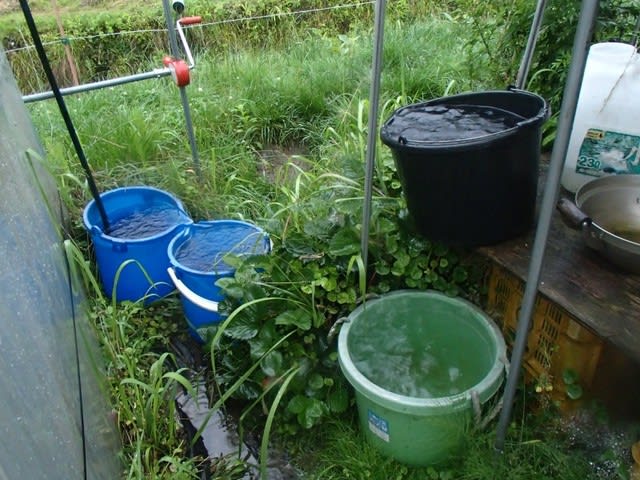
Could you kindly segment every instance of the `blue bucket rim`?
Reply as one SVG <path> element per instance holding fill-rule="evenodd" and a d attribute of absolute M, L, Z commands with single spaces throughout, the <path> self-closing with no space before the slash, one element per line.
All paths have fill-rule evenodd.
<path fill-rule="evenodd" d="M 177 208 L 185 217 L 183 222 L 174 225 L 156 234 L 147 237 L 139 238 L 126 238 L 114 237 L 104 232 L 103 228 L 95 224 L 90 223 L 89 218 L 89 211 L 97 204 L 93 198 L 85 207 L 83 211 L 83 225 L 86 231 L 94 235 L 98 235 L 114 243 L 129 244 L 134 243 L 143 243 L 159 239 L 171 233 L 180 227 L 193 224 L 193 221 L 187 213 L 181 200 L 171 193 L 161 189 L 154 187 L 142 185 L 135 185 L 133 186 L 126 186 L 113 189 L 100 193 L 100 198 L 105 201 L 110 197 L 120 195 L 129 191 L 151 191 L 162 195 L 172 200 L 175 204 Z"/>
<path fill-rule="evenodd" d="M 221 224 L 235 224 L 249 227 L 259 234 L 262 234 L 267 243 L 267 247 L 263 253 L 268 253 L 271 249 L 268 238 L 267 232 L 262 228 L 252 223 L 240 220 L 230 219 L 218 219 L 216 220 L 209 220 L 192 223 L 188 225 L 180 232 L 172 238 L 168 245 L 167 250 L 169 261 L 172 267 L 178 272 L 182 271 L 194 275 L 219 277 L 219 276 L 232 274 L 236 269 L 230 268 L 220 269 L 212 271 L 205 271 L 193 269 L 184 265 L 177 260 L 174 254 L 176 247 L 176 243 L 186 239 L 191 236 L 194 229 L 211 228 Z"/>
<path fill-rule="evenodd" d="M 507 365 L 506 346 L 502 333 L 496 324 L 486 313 L 470 302 L 459 297 L 451 297 L 441 292 L 433 290 L 418 290 L 404 289 L 390 292 L 367 301 L 355 308 L 348 317 L 347 322 L 341 326 L 338 341 L 338 358 L 342 372 L 354 389 L 374 403 L 382 405 L 389 409 L 417 415 L 431 415 L 456 411 L 468 408 L 472 399 L 472 392 L 477 391 L 481 404 L 492 397 L 501 386 Z M 419 295 L 425 297 L 432 297 L 452 303 L 462 304 L 468 307 L 470 311 L 484 320 L 482 325 L 495 341 L 496 350 L 492 366 L 483 378 L 473 386 L 464 391 L 454 395 L 430 398 L 412 397 L 390 391 L 374 383 L 358 370 L 350 356 L 347 342 L 352 320 L 369 304 L 378 302 L 390 298 L 404 295 Z"/>

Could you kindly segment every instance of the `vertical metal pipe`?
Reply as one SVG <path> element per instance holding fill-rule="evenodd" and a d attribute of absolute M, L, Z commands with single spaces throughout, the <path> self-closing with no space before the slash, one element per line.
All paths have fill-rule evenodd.
<path fill-rule="evenodd" d="M 198 150 L 194 132 L 190 108 L 186 91 L 186 87 L 179 87 L 181 99 L 185 120 L 185 124 L 188 137 L 195 171 L 198 179 L 202 180 L 202 175 Z"/>
<path fill-rule="evenodd" d="M 185 125 L 189 141 L 193 164 L 198 179 L 202 179 L 202 175 L 198 151 L 193 128 L 191 113 L 185 86 L 179 87 L 181 99 L 185 120 Z M 169 37 L 170 50 L 173 57 L 178 57 L 179 52 L 175 27 L 175 20 L 173 17 L 169 0 L 163 0 L 163 9 Z"/>
<path fill-rule="evenodd" d="M 169 0 L 163 0 L 163 8 L 165 20 L 167 27 L 169 39 L 170 52 L 173 57 L 177 57 L 179 53 L 176 34 L 175 30 L 174 19 L 169 2 Z"/>
<path fill-rule="evenodd" d="M 599 0 L 583 0 L 572 52 L 572 59 L 563 96 L 557 133 L 552 154 L 534 241 L 526 286 L 519 315 L 509 374 L 506 382 L 502 409 L 497 428 L 496 451 L 503 451 L 507 428 L 510 421 L 515 393 L 519 379 L 520 372 L 540 277 L 540 273 L 552 217 L 559 192 L 560 178 L 568 148 L 587 58 L 588 51 L 591 41 L 599 4 Z"/>
<path fill-rule="evenodd" d="M 526 87 L 526 83 L 536 44 L 543 18 L 546 5 L 546 0 L 538 0 L 538 1 L 524 54 L 517 74 L 516 83 L 516 88 L 523 89 Z"/>
<path fill-rule="evenodd" d="M 640 32 L 640 16 L 639 16 L 636 22 L 630 43 L 635 46 L 637 47 L 638 45 L 638 36 Z"/>
<path fill-rule="evenodd" d="M 373 55 L 371 75 L 371 85 L 369 103 L 368 134 L 366 152 L 366 163 L 364 193 L 363 220 L 361 235 L 361 254 L 365 269 L 368 263 L 368 249 L 372 194 L 373 177 L 376 155 L 377 131 L 377 123 L 379 101 L 380 81 L 382 65 L 386 0 L 377 0 L 375 7 L 375 18 L 373 48 Z"/>

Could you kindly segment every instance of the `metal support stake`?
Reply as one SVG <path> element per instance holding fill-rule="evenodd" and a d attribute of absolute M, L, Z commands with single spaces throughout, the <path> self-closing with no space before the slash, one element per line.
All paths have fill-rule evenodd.
<path fill-rule="evenodd" d="M 637 47 L 638 45 L 638 38 L 640 31 L 640 16 L 639 16 L 636 22 L 631 40 L 631 44 Z"/>
<path fill-rule="evenodd" d="M 523 57 L 517 74 L 516 83 L 516 88 L 521 89 L 525 88 L 528 75 L 531 63 L 539 33 L 543 18 L 546 5 L 546 0 L 538 0 L 537 5 L 527 43 Z"/>
<path fill-rule="evenodd" d="M 179 57 L 179 51 L 177 42 L 177 38 L 174 25 L 174 20 L 170 5 L 168 0 L 163 0 L 163 9 L 168 32 L 170 52 L 173 57 Z"/>
<path fill-rule="evenodd" d="M 507 428 L 510 422 L 514 399 L 521 367 L 540 277 L 540 273 L 552 217 L 559 192 L 560 178 L 567 152 L 588 52 L 598 11 L 599 0 L 583 0 L 572 52 L 572 60 L 569 70 L 561 107 L 557 134 L 550 162 L 549 170 L 533 246 L 527 281 L 521 309 L 518 318 L 518 322 L 511 361 L 511 366 L 506 383 L 503 399 L 503 406 L 498 425 L 495 445 L 496 451 L 503 452 Z"/>
<path fill-rule="evenodd" d="M 186 91 L 186 87 L 179 87 L 182 105 L 183 107 L 186 128 L 188 136 L 195 171 L 198 178 L 202 180 L 202 175 L 198 151 L 194 133 L 192 119 L 187 95 Z"/>
<path fill-rule="evenodd" d="M 195 171 L 198 178 L 202 180 L 202 175 L 198 151 L 193 128 L 191 113 L 185 86 L 180 86 L 179 89 L 185 120 L 185 124 L 188 137 Z M 163 7 L 165 19 L 167 26 L 169 37 L 170 50 L 173 57 L 178 57 L 179 53 L 174 21 L 169 3 L 169 0 L 163 0 Z"/>
<path fill-rule="evenodd" d="M 104 205 L 93 176 L 91 169 L 62 95 L 59 90 L 57 82 L 44 48 L 31 11 L 27 0 L 20 0 L 20 4 L 28 27 L 33 39 L 35 47 L 57 103 L 77 155 L 85 174 L 88 185 L 98 210 L 104 231 L 108 233 L 111 226 Z"/>
<path fill-rule="evenodd" d="M 363 213 L 363 221 L 361 235 L 361 256 L 366 269 L 368 262 L 368 251 L 369 231 L 371 211 L 373 176 L 375 164 L 377 136 L 377 123 L 379 100 L 380 80 L 382 65 L 383 44 L 384 36 L 384 20 L 385 16 L 386 0 L 377 0 L 375 7 L 375 17 L 373 55 L 371 78 L 371 85 L 369 105 L 368 131 L 366 157 L 365 185 Z"/>

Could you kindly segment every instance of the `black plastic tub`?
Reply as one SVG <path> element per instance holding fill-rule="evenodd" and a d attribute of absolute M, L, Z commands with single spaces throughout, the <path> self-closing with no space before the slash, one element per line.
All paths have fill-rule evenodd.
<path fill-rule="evenodd" d="M 381 139 L 392 151 L 409 211 L 418 232 L 429 239 L 451 245 L 473 246 L 494 244 L 518 236 L 532 227 L 534 221 L 541 139 L 541 126 L 549 117 L 548 103 L 541 97 L 527 91 L 511 90 L 461 94 L 402 107 L 394 112 L 381 128 Z M 433 130 L 425 121 L 441 115 L 450 115 L 453 110 L 461 124 L 441 130 Z"/>

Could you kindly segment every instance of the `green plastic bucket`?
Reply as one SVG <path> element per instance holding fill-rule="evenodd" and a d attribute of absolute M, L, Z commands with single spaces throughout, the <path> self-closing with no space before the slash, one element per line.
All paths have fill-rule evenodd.
<path fill-rule="evenodd" d="M 457 454 L 463 446 L 470 428 L 503 383 L 506 362 L 506 347 L 501 332 L 490 317 L 469 302 L 433 291 L 400 290 L 368 301 L 355 309 L 341 329 L 338 342 L 339 363 L 346 378 L 354 388 L 361 427 L 368 440 L 383 453 L 403 463 L 416 466 L 427 466 L 445 462 Z"/>

